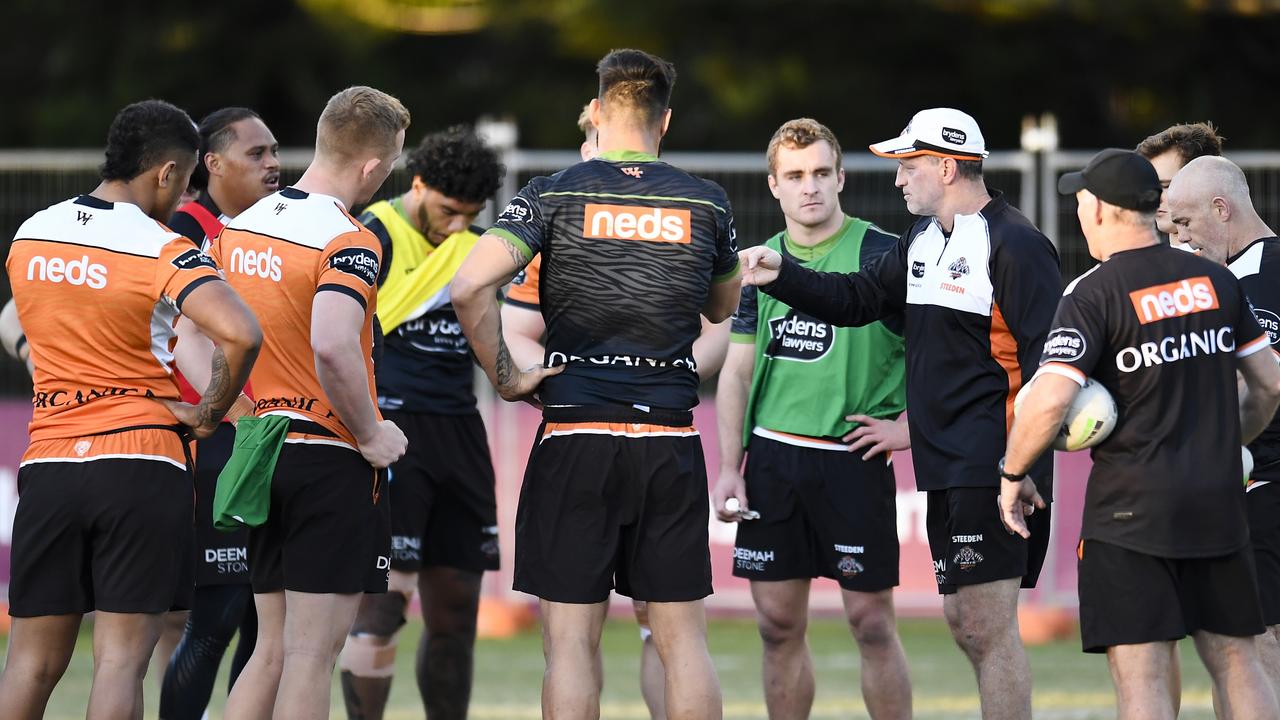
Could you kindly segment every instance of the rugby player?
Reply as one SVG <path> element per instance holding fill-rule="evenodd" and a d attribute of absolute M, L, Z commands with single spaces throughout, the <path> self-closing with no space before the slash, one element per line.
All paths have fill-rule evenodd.
<path fill-rule="evenodd" d="M 142 717 L 142 680 L 166 611 L 190 606 L 193 498 L 185 438 L 174 417 L 201 438 L 212 434 L 244 385 L 259 348 L 262 333 L 252 313 L 220 277 L 212 260 L 185 238 L 165 227 L 196 164 L 199 136 L 188 114 L 164 101 L 148 100 L 123 108 L 111 125 L 98 188 L 39 212 L 19 227 L 6 262 L 18 313 L 35 362 L 31 440 L 18 472 L 20 499 L 14 524 L 9 602 L 13 621 L 5 670 L 0 679 L 0 718 L 39 718 L 72 653 L 83 614 L 95 609 L 93 682 L 87 712 L 89 718 Z M 203 375 L 210 379 L 198 405 L 181 404 L 170 366 L 174 321 L 179 311 L 219 346 Z"/>
<path fill-rule="evenodd" d="M 806 639 L 810 579 L 825 576 L 839 582 L 846 616 L 861 653 L 863 699 L 872 718 L 910 718 L 911 690 L 906 658 L 896 631 L 892 590 L 898 583 L 899 546 L 896 523 L 896 485 L 889 452 L 910 447 L 906 423 L 893 422 L 905 409 L 903 346 L 900 315 L 859 328 L 836 328 L 745 286 L 742 290 L 729 350 L 716 395 L 721 468 L 711 502 L 721 521 L 740 522 L 744 511 L 755 510 L 761 518 L 740 523 L 736 538 L 734 576 L 749 578 L 764 650 L 763 683 L 770 718 L 807 718 L 814 699 L 814 673 Z M 786 122 L 772 136 L 767 151 L 769 190 L 780 203 L 787 227 L 764 244 L 814 270 L 850 272 L 870 263 L 895 246 L 898 239 L 866 221 L 843 214 L 838 197 L 845 180 L 838 140 L 827 127 L 807 117 Z M 728 498 L 738 499 L 738 510 L 726 507 Z"/>
<path fill-rule="evenodd" d="M 1136 151 L 1152 163 L 1160 179 L 1162 188 L 1168 188 L 1173 178 L 1184 165 L 1201 156 L 1221 156 L 1223 140 L 1211 122 L 1187 124 L 1177 124 L 1146 138 L 1137 146 Z M 1161 203 L 1156 215 L 1156 224 L 1158 231 L 1168 236 L 1170 245 L 1179 249 L 1190 250 L 1189 246 L 1177 236 L 1178 229 L 1169 218 L 1166 198 L 1162 196 Z"/>
<path fill-rule="evenodd" d="M 1181 239 L 1207 259 L 1226 265 L 1239 280 L 1257 320 L 1268 336 L 1273 353 L 1280 341 L 1280 254 L 1280 241 L 1254 209 L 1245 173 L 1231 161 L 1220 157 L 1204 157 L 1190 161 L 1176 176 L 1166 192 L 1169 215 Z M 1246 508 L 1266 631 L 1258 639 L 1260 655 L 1276 692 L 1280 696 L 1280 417 L 1275 417 L 1248 447 L 1255 463 L 1247 484 Z"/>
<path fill-rule="evenodd" d="M 910 437 L 918 489 L 928 492 L 928 534 L 939 588 L 952 635 L 975 669 L 984 718 L 1029 718 L 1031 675 L 1018 630 L 1016 612 L 1019 588 L 1033 587 L 1043 564 L 1050 526 L 1048 510 L 1033 515 L 1030 542 L 1008 534 L 992 509 L 1000 490 L 990 471 L 1003 450 L 1017 392 L 1035 370 L 1061 286 L 1057 255 L 1052 243 L 998 192 L 985 187 L 981 160 L 988 155 L 981 132 L 975 120 L 959 110 L 936 108 L 919 112 L 899 137 L 870 146 L 874 154 L 899 160 L 895 184 L 902 189 L 909 212 L 921 217 L 902 237 L 895 248 L 858 273 L 814 272 L 766 246 L 743 251 L 744 281 L 797 310 L 839 326 L 861 326 L 899 312 L 904 314 Z M 1052 458 L 1046 456 L 1035 469 L 1047 492 L 1051 489 Z"/>
<path fill-rule="evenodd" d="M 666 670 L 666 708 L 669 718 L 720 718 L 719 684 L 707 650 L 703 598 L 711 593 L 705 464 L 690 410 L 697 401 L 697 374 L 691 350 L 699 331 L 699 312 L 715 323 L 726 320 L 736 305 L 739 287 L 731 212 L 723 190 L 656 159 L 670 117 L 669 100 L 676 73 L 669 63 L 640 50 L 612 51 L 598 63 L 599 96 L 591 101 L 591 119 L 599 134 L 599 156 L 549 177 L 535 178 L 514 198 L 472 253 L 454 281 L 454 306 L 480 363 L 503 398 L 516 401 L 538 391 L 545 418 L 526 470 L 517 517 L 515 588 L 541 598 L 547 663 L 542 702 L 546 717 L 598 718 L 601 678 L 595 661 L 610 590 L 647 602 L 653 638 Z M 547 367 L 518 370 L 503 339 L 495 291 L 540 252 L 544 254 L 539 294 L 547 329 Z"/>
<path fill-rule="evenodd" d="M 504 337 L 517 367 L 528 367 L 544 362 L 545 352 L 542 342 L 546 327 L 540 308 L 538 281 L 542 255 L 537 255 L 516 277 L 513 281 L 501 310 Z M 633 608 L 639 628 L 642 645 L 640 672 L 641 693 L 652 720 L 662 720 L 666 717 L 664 692 L 665 672 L 653 640 L 645 602 L 632 600 Z M 728 343 L 729 322 L 713 323 L 701 317 L 702 330 L 693 346 L 692 353 L 700 382 L 714 377 L 723 363 Z M 580 155 L 585 162 L 597 155 L 597 132 L 591 122 L 588 104 L 578 118 L 578 127 L 584 134 L 584 141 L 580 147 Z M 601 656 L 596 662 L 604 662 Z"/>
<path fill-rule="evenodd" d="M 465 719 L 470 697 L 477 615 L 483 572 L 498 569 L 499 556 L 495 480 L 486 434 L 473 391 L 474 364 L 449 298 L 450 280 L 483 230 L 467 230 L 501 184 L 503 169 L 496 152 L 465 126 L 427 135 L 406 160 L 413 184 L 406 194 L 371 205 L 359 219 L 380 241 L 383 267 L 378 280 L 379 317 L 386 339 L 376 375 L 379 407 L 409 438 L 409 452 L 390 468 L 392 547 L 389 592 L 365 595 L 340 660 L 343 692 L 349 718 L 381 719 L 391 688 L 398 633 L 415 588 L 419 590 L 426 629 L 419 641 L 416 665 L 417 684 L 430 720 Z"/>
<path fill-rule="evenodd" d="M 381 419 L 376 406 L 372 367 L 372 328 L 381 258 L 379 241 L 345 210 L 372 198 L 400 155 L 410 114 L 397 99 L 375 89 L 357 86 L 331 97 L 318 121 L 315 158 L 298 182 L 266 197 L 232 220 L 212 244 L 212 254 L 262 321 L 265 340 L 262 359 L 252 376 L 257 415 L 289 417 L 289 428 L 270 483 L 270 510 L 265 524 L 250 531 L 249 564 L 260 629 L 253 655 L 232 690 L 224 716 L 230 719 L 268 717 L 327 718 L 332 671 L 364 592 L 386 592 L 391 535 L 381 471 L 403 455 L 408 441 L 392 421 Z"/>
<path fill-rule="evenodd" d="M 1263 668 L 1254 637 L 1265 630 L 1250 550 L 1239 444 L 1255 440 L 1271 421 L 1280 402 L 1280 373 L 1267 336 L 1255 320 L 1240 282 L 1231 272 L 1206 259 L 1162 246 L 1153 228 L 1161 193 L 1159 177 L 1149 161 L 1129 150 L 1108 149 L 1095 156 L 1083 171 L 1062 176 L 1058 191 L 1078 197 L 1077 215 L 1092 256 L 1101 263 L 1068 285 L 1062 297 L 1042 359 L 997 471 L 1002 480 L 1001 517 L 1008 529 L 1026 538 L 1025 512 L 1042 506 L 1032 468 L 1060 429 L 1072 401 L 1090 377 L 1103 385 L 1114 397 L 1122 419 L 1109 437 L 1093 450 L 1079 549 L 1079 600 L 1083 650 L 1107 654 L 1115 686 L 1119 718 L 1174 718 L 1170 689 L 1171 644 L 1190 634 L 1213 681 L 1223 716 L 1264 720 L 1280 717 L 1275 694 Z M 1237 395 L 1237 369 L 1245 382 Z"/>
<path fill-rule="evenodd" d="M 225 420 L 211 437 L 198 441 L 196 451 L 196 588 L 191 612 L 179 634 L 176 653 L 170 644 L 161 678 L 160 716 L 166 720 L 199 720 L 208 704 L 222 657 L 237 629 L 241 634 L 229 671 L 228 692 L 251 655 L 257 630 L 247 563 L 248 530 L 226 532 L 213 529 L 212 506 L 217 477 L 230 456 L 236 430 Z M 280 169 L 277 140 L 259 116 L 247 107 L 229 107 L 214 111 L 201 120 L 199 159 L 190 184 L 199 192 L 198 200 L 181 205 L 168 225 L 204 250 L 229 220 L 278 188 Z M 179 341 L 174 351 L 181 364 L 186 354 L 210 352 L 188 319 L 178 319 Z M 184 401 L 198 403 L 199 393 L 178 374 Z M 250 411 L 247 396 L 228 416 L 228 420 Z"/>

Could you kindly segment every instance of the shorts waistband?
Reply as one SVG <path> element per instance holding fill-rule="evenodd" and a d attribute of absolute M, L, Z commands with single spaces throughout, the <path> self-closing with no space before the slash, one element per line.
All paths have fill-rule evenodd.
<path fill-rule="evenodd" d="M 575 406 L 573 407 L 544 407 L 543 414 L 545 423 L 582 423 L 589 422 L 612 423 L 636 423 L 672 427 L 687 427 L 693 425 L 693 412 L 688 410 L 684 411 L 657 409 L 646 411 L 626 406 Z"/>

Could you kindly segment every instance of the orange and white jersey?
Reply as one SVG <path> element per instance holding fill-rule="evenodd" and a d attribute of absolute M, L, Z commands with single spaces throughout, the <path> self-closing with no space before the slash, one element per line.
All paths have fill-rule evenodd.
<path fill-rule="evenodd" d="M 381 260 L 380 244 L 376 237 L 353 218 L 336 198 L 288 187 L 263 199 L 230 222 L 211 246 L 210 252 L 225 272 L 228 281 L 255 313 L 263 330 L 263 345 L 251 375 L 258 415 L 278 414 L 318 423 L 354 447 L 354 437 L 336 415 L 317 377 L 311 342 L 312 301 L 318 292 L 334 291 L 349 295 L 366 309 L 360 340 L 367 368 L 364 378 L 371 400 L 376 406 L 372 359 L 372 319 L 376 310 L 376 286 Z"/>
<path fill-rule="evenodd" d="M 17 231 L 6 264 L 21 324 L 25 331 L 34 361 L 34 410 L 29 432 L 34 446 L 42 441 L 83 437 L 144 425 L 177 425 L 174 416 L 155 398 L 178 399 L 178 389 L 172 373 L 174 322 L 187 295 L 202 283 L 220 279 L 214 262 L 187 239 L 144 214 L 135 204 L 111 203 L 86 195 L 53 205 L 29 218 Z"/>

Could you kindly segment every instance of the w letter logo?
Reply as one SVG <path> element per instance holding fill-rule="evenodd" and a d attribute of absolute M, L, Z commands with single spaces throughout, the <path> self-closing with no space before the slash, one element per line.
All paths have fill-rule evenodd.
<path fill-rule="evenodd" d="M 92 214 L 81 211 L 77 211 L 77 221 L 83 225 L 87 225 L 87 222 L 93 218 Z"/>

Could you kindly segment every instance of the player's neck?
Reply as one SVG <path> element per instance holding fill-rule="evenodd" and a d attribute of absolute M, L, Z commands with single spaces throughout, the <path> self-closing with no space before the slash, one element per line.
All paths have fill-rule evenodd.
<path fill-rule="evenodd" d="M 609 152 L 624 151 L 638 152 L 657 157 L 659 152 L 660 137 L 655 135 L 651 131 L 623 126 L 615 127 L 606 125 L 599 129 L 598 140 L 598 156 Z"/>
<path fill-rule="evenodd" d="M 233 203 L 221 187 L 211 182 L 207 188 L 207 192 L 213 203 L 218 211 L 230 218 L 234 218 L 245 211 L 252 203 L 245 205 Z"/>
<path fill-rule="evenodd" d="M 100 200 L 113 203 L 120 202 L 132 204 L 140 208 L 144 214 L 151 215 L 153 200 L 147 199 L 141 189 L 134 186 L 134 181 L 126 181 L 114 180 L 110 181 L 103 181 L 99 186 L 88 194 Z M 144 177 L 139 175 L 135 180 Z"/>
<path fill-rule="evenodd" d="M 344 205 L 344 209 L 349 209 L 354 205 L 359 192 L 357 181 L 347 179 L 342 175 L 323 165 L 313 162 L 298 181 L 293 183 L 293 187 L 304 192 L 326 195 L 336 198 Z"/>
<path fill-rule="evenodd" d="M 1255 215 L 1242 223 L 1240 228 L 1232 233 L 1232 239 L 1228 247 L 1228 257 L 1234 257 L 1244 250 L 1247 246 L 1259 239 L 1276 236 L 1271 229 L 1259 216 Z"/>
<path fill-rule="evenodd" d="M 806 226 L 787 216 L 785 221 L 788 238 L 790 242 L 803 247 L 813 247 L 833 237 L 844 226 L 845 216 L 841 209 L 837 206 L 836 211 L 826 220 L 818 225 Z"/>
<path fill-rule="evenodd" d="M 973 215 L 982 210 L 992 199 L 983 181 L 962 181 L 953 187 L 949 197 L 944 197 L 941 210 L 935 216 L 945 232 L 949 233 L 953 230 L 955 217 L 959 215 Z"/>
<path fill-rule="evenodd" d="M 1104 262 L 1116 253 L 1159 245 L 1160 241 L 1156 235 L 1153 228 L 1135 228 L 1129 232 L 1117 233 L 1105 244 L 1100 260 Z"/>

